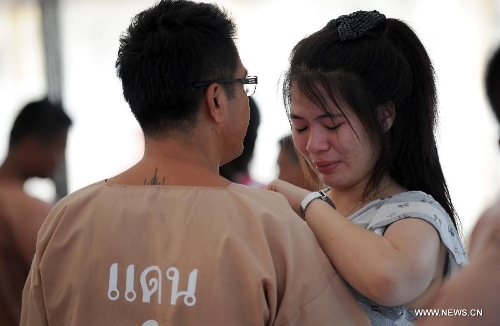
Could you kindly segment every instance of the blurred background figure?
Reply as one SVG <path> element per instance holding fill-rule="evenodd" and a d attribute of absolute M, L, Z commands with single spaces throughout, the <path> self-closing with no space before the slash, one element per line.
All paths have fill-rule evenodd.
<path fill-rule="evenodd" d="M 256 141 L 257 140 L 258 130 L 260 123 L 260 111 L 256 102 L 252 97 L 249 97 L 250 117 L 248 128 L 243 142 L 244 148 L 242 153 L 240 156 L 220 167 L 220 175 L 233 182 L 246 185 L 251 187 L 260 188 L 264 187 L 263 184 L 253 179 L 250 173 L 250 165 L 253 158 Z"/>
<path fill-rule="evenodd" d="M 4 326 L 19 325 L 22 292 L 35 250 L 36 239 L 39 228 L 53 205 L 33 197 L 26 193 L 24 189 L 25 182 L 32 177 L 51 178 L 64 157 L 68 130 L 72 122 L 61 106 L 52 103 L 45 99 L 29 103 L 20 111 L 15 120 L 11 129 L 7 155 L 0 167 L 0 317 L 0 324 Z"/>
<path fill-rule="evenodd" d="M 288 182 L 299 187 L 313 191 L 320 189 L 317 176 L 310 168 L 307 164 L 303 164 L 300 160 L 292 140 L 291 135 L 286 135 L 279 140 L 280 149 L 277 161 L 279 168 L 279 173 L 278 178 Z"/>
<path fill-rule="evenodd" d="M 466 267 L 451 281 L 444 285 L 427 307 L 438 310 L 461 309 L 461 313 L 453 316 L 433 316 L 420 319 L 418 326 L 499 325 L 500 323 L 500 198 L 481 215 L 472 231 L 469 248 L 470 265 Z M 485 87 L 488 100 L 497 123 L 500 123 L 500 47 L 497 47 L 490 57 L 486 67 L 485 78 Z M 500 145 L 500 138 L 497 143 Z"/>

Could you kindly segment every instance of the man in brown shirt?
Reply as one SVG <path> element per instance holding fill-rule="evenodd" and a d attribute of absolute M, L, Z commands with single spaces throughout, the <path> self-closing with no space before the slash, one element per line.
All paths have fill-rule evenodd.
<path fill-rule="evenodd" d="M 368 324 L 367 319 L 323 253 L 307 226 L 288 206 L 281 195 L 232 183 L 218 174 L 220 166 L 241 154 L 249 117 L 248 97 L 253 94 L 257 78 L 248 76 L 234 43 L 235 26 L 226 13 L 215 5 L 185 1 L 164 0 L 136 16 L 121 40 L 116 67 L 128 102 L 144 133 L 145 149 L 143 158 L 135 165 L 118 175 L 86 187 L 62 199 L 51 212 L 40 230 L 36 253 L 23 295 L 22 325 L 344 325 Z"/>
<path fill-rule="evenodd" d="M 52 177 L 64 154 L 68 129 L 71 124 L 71 120 L 60 105 L 53 104 L 45 99 L 38 101 L 33 101 L 24 106 L 18 114 L 11 129 L 8 151 L 6 157 L 0 166 L 0 322 L 1 326 L 19 325 L 21 310 L 21 302 L 23 289 L 35 251 L 36 238 L 40 226 L 52 207 L 52 203 L 47 203 L 26 193 L 23 186 L 27 180 L 33 177 L 47 178 Z"/>

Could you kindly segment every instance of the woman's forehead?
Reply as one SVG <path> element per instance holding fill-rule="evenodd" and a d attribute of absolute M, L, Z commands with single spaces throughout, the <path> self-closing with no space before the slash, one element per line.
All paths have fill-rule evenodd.
<path fill-rule="evenodd" d="M 306 110 L 317 110 L 322 112 L 327 113 L 332 116 L 343 115 L 342 113 L 348 113 L 345 111 L 350 111 L 350 109 L 346 103 L 342 99 L 337 97 L 333 99 L 329 96 L 327 92 L 318 90 L 318 91 L 314 93 L 314 96 L 307 96 L 297 88 L 291 90 L 291 96 L 290 111 L 292 112 Z"/>

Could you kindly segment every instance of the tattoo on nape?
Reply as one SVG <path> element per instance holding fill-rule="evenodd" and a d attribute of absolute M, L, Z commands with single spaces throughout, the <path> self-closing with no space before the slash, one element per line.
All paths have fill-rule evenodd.
<path fill-rule="evenodd" d="M 147 179 L 144 180 L 144 185 L 164 185 L 165 181 L 165 177 L 164 176 L 161 182 L 160 182 L 158 178 L 157 173 L 158 168 L 156 168 L 155 171 L 154 175 L 150 180 L 150 182 L 147 182 Z"/>

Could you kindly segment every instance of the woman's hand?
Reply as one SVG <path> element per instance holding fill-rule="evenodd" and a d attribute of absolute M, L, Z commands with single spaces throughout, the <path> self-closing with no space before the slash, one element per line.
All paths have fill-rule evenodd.
<path fill-rule="evenodd" d="M 310 191 L 296 186 L 284 181 L 279 179 L 275 179 L 275 180 L 268 184 L 265 189 L 280 193 L 284 195 L 288 201 L 292 209 L 300 216 L 302 216 L 300 210 L 300 206 L 301 202 L 304 198 Z"/>

